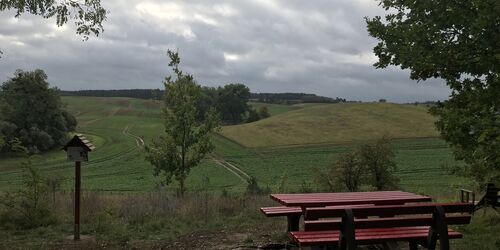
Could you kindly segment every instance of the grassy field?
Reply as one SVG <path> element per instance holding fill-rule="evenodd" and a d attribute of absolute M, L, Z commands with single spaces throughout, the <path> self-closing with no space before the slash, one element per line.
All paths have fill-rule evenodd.
<path fill-rule="evenodd" d="M 248 147 L 267 147 L 324 143 L 342 143 L 355 141 L 360 142 L 377 139 L 383 135 L 388 135 L 393 138 L 411 138 L 436 137 L 437 133 L 433 124 L 434 118 L 427 113 L 426 108 L 421 106 L 381 103 L 347 103 L 343 104 L 328 104 L 308 106 L 252 123 L 225 127 L 222 131 L 223 135 Z"/>
<path fill-rule="evenodd" d="M 78 245 L 81 249 L 110 248 L 159 248 L 173 246 L 188 246 L 192 249 L 203 248 L 219 248 L 226 243 L 229 249 L 246 244 L 253 247 L 270 242 L 286 242 L 287 238 L 280 232 L 285 225 L 283 218 L 269 219 L 259 214 L 258 207 L 276 204 L 265 196 L 242 196 L 247 186 L 244 180 L 249 176 L 255 177 L 261 187 L 267 187 L 275 193 L 282 183 L 286 192 L 318 191 L 317 177 L 330 166 L 339 154 L 355 147 L 362 141 L 369 141 L 386 132 L 392 127 L 393 144 L 399 169 L 397 173 L 403 190 L 429 195 L 440 201 L 456 201 L 459 187 L 471 188 L 471 184 L 465 179 L 448 174 L 442 167 L 457 164 L 445 142 L 437 138 L 430 118 L 423 107 L 389 104 L 273 105 L 253 103 L 254 107 L 267 105 L 273 117 L 254 123 L 223 128 L 223 135 L 213 135 L 216 151 L 189 175 L 186 187 L 191 191 L 185 199 L 177 199 L 171 191 L 175 188 L 175 182 L 164 190 L 157 190 L 159 180 L 153 176 L 153 168 L 144 158 L 143 144 L 162 133 L 162 122 L 160 116 L 161 103 L 145 100 L 126 98 L 63 97 L 68 109 L 79 121 L 78 132 L 87 135 L 97 147 L 82 168 L 83 212 L 82 232 L 96 238 L 87 245 Z M 29 230 L 0 230 L 0 248 L 71 248 L 65 237 L 71 234 L 72 210 L 68 192 L 58 192 L 56 207 L 59 220 L 55 225 Z M 475 215 L 471 225 L 460 228 L 466 239 L 453 242 L 453 249 L 495 249 L 500 243 L 497 235 L 499 216 L 495 213 L 488 212 Z M 56 150 L 36 157 L 35 164 L 45 176 L 60 175 L 65 178 L 64 189 L 71 190 L 73 183 L 73 164 L 66 161 L 66 153 Z M 0 192 L 17 189 L 22 181 L 18 158 L 4 155 L 0 159 Z M 253 137 L 241 130 L 246 127 L 256 130 L 259 125 L 261 134 L 255 136 L 283 136 L 287 130 L 298 133 L 285 142 L 263 139 L 263 144 L 253 145 Z M 240 131 L 241 136 L 229 136 L 226 131 Z M 344 118 L 342 124 L 335 120 L 336 116 Z M 213 235 L 227 239 L 224 243 Z M 318 118 L 318 123 L 312 123 L 314 117 Z M 330 127 L 325 121 L 332 121 Z"/>
<path fill-rule="evenodd" d="M 274 116 L 258 122 L 236 126 L 224 127 L 222 134 L 213 136 L 216 149 L 211 158 L 206 160 L 189 175 L 187 183 L 188 189 L 195 190 L 203 187 L 213 191 L 244 192 L 246 187 L 245 176 L 254 176 L 261 186 L 276 191 L 280 183 L 284 183 L 287 191 L 316 190 L 318 170 L 325 170 L 335 159 L 337 154 L 352 149 L 361 140 L 370 140 L 389 131 L 385 128 L 391 128 L 391 135 L 399 139 L 392 140 L 396 151 L 402 187 L 407 190 L 432 195 L 449 196 L 455 194 L 458 187 L 467 185 L 463 179 L 447 174 L 441 166 L 456 164 L 446 144 L 439 139 L 430 136 L 437 135 L 432 126 L 432 120 L 422 107 L 404 105 L 372 103 L 368 104 L 286 105 L 266 105 Z M 78 132 L 87 135 L 98 148 L 89 154 L 90 161 L 84 164 L 82 186 L 86 190 L 131 191 L 145 191 L 154 190 L 160 181 L 153 175 L 153 167 L 144 160 L 143 142 L 147 143 L 162 132 L 160 113 L 161 102 L 128 98 L 64 97 L 68 110 L 78 118 Z M 72 188 L 73 165 L 65 160 L 65 152 L 56 150 L 45 154 L 35 160 L 36 165 L 44 175 L 59 175 L 65 178 L 64 189 Z M 0 161 L 0 190 L 11 190 L 18 187 L 22 180 L 18 165 L 19 159 L 4 156 Z M 212 158 L 220 159 L 237 170 L 230 171 Z M 254 137 L 246 131 L 262 131 Z M 255 108 L 265 104 L 252 103 Z M 312 123 L 315 117 L 320 120 L 316 123 Z M 175 183 L 167 188 L 175 189 Z M 231 135 L 239 131 L 240 136 Z"/>

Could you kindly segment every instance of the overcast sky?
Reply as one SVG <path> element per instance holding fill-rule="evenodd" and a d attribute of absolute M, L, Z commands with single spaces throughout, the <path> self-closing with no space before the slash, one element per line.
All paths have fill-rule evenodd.
<path fill-rule="evenodd" d="M 442 82 L 436 80 L 418 83 L 409 79 L 409 73 L 398 68 L 376 69 L 371 65 L 377 60 L 372 50 L 377 41 L 368 35 L 363 17 L 385 14 L 375 0 L 334 0 L 311 1 L 295 0 L 175 1 L 102 0 L 104 7 L 110 12 L 104 26 L 105 32 L 98 37 L 91 37 L 86 43 L 76 34 L 73 24 L 57 28 L 54 19 L 46 20 L 36 16 L 24 15 L 14 19 L 14 13 L 7 11 L 0 13 L 0 48 L 4 53 L 0 61 L 0 83 L 13 76 L 15 69 L 32 70 L 37 68 L 45 70 L 52 85 L 64 90 L 96 89 L 163 88 L 162 79 L 171 72 L 168 66 L 167 49 L 177 49 L 181 57 L 181 67 L 203 85 L 216 86 L 228 83 L 244 83 L 254 92 L 305 92 L 326 96 L 368 101 L 384 98 L 395 102 L 420 101 L 446 99 L 450 91 Z"/>

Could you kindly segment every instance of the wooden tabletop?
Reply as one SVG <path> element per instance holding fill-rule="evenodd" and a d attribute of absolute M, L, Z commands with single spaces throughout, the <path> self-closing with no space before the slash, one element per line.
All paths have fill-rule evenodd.
<path fill-rule="evenodd" d="M 289 194 L 271 194 L 270 197 L 285 206 L 310 207 L 332 206 L 339 205 L 371 204 L 380 205 L 402 204 L 406 203 L 432 201 L 431 197 L 400 191 L 377 191 L 373 192 L 350 192 L 328 193 L 311 193 Z"/>

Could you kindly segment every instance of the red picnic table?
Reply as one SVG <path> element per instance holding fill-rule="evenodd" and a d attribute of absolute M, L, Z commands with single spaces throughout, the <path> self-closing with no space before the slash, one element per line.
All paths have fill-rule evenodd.
<path fill-rule="evenodd" d="M 344 205 L 371 204 L 378 205 L 387 205 L 402 204 L 406 203 L 432 201 L 431 197 L 416 194 L 408 192 L 398 191 L 376 191 L 372 192 L 350 192 L 328 193 L 309 193 L 287 194 L 271 194 L 270 197 L 283 205 L 289 207 L 302 207 L 300 208 L 311 207 L 335 206 Z"/>
<path fill-rule="evenodd" d="M 372 192 L 350 192 L 328 193 L 309 193 L 287 194 L 271 194 L 270 197 L 274 200 L 285 206 L 286 207 L 277 207 L 261 208 L 261 210 L 267 217 L 282 216 L 287 216 L 288 220 L 288 231 L 297 231 L 299 228 L 299 222 L 301 216 L 307 207 L 345 206 L 353 206 L 365 204 L 380 205 L 398 205 L 407 203 L 433 201 L 431 197 L 416 194 L 408 192 L 398 191 L 376 191 Z"/>

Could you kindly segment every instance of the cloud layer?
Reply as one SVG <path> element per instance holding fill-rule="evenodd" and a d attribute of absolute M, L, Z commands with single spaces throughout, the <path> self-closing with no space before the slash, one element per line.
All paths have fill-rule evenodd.
<path fill-rule="evenodd" d="M 0 82 L 7 80 L 17 68 L 28 70 L 39 68 L 47 72 L 51 84 L 65 90 L 94 89 L 162 88 L 161 80 L 170 73 L 166 49 L 176 49 L 180 52 L 182 68 L 193 75 L 203 85 L 214 86 L 233 82 L 244 83 L 254 92 L 307 92 L 326 96 L 369 101 L 383 98 L 398 102 L 444 99 L 450 94 L 448 88 L 439 81 L 416 82 L 409 79 L 409 73 L 398 68 L 376 69 L 371 65 L 377 60 L 371 50 L 377 41 L 368 36 L 363 17 L 385 14 L 374 0 L 303 1 L 299 0 L 270 1 L 266 0 L 240 1 L 159 1 L 131 1 L 107 0 L 102 3 L 110 12 L 104 26 L 105 32 L 98 37 L 91 37 L 86 43 L 75 33 L 72 25 L 57 28 L 54 20 L 46 20 L 36 16 L 24 15 L 14 19 L 14 13 L 7 11 L 0 13 L 0 48 L 4 53 L 0 61 Z"/>

